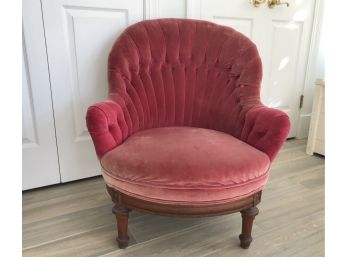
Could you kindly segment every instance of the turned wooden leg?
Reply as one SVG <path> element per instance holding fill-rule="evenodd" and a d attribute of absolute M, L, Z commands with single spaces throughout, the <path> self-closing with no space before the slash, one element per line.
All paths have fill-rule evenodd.
<path fill-rule="evenodd" d="M 256 207 L 251 207 L 242 211 L 241 210 L 242 220 L 242 232 L 239 237 L 240 241 L 240 246 L 244 249 L 248 249 L 252 241 L 252 237 L 251 235 L 253 223 L 255 217 L 259 212 L 258 208 Z"/>
<path fill-rule="evenodd" d="M 116 207 L 113 207 L 112 211 L 116 216 L 117 225 L 118 233 L 116 240 L 118 242 L 119 248 L 123 249 L 127 247 L 128 245 L 129 238 L 128 235 L 128 222 L 129 212 L 132 210 L 125 208 L 121 208 L 114 206 Z"/>

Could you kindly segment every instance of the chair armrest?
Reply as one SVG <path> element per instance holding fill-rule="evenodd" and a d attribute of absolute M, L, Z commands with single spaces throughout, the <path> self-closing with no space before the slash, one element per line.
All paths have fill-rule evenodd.
<path fill-rule="evenodd" d="M 290 128 L 290 121 L 288 116 L 283 112 L 277 109 L 269 108 L 263 105 L 259 105 L 254 107 L 247 112 L 245 117 L 245 121 L 241 136 L 241 140 L 262 151 L 268 155 L 271 161 L 273 161 L 280 149 L 284 143 L 288 135 Z"/>
<path fill-rule="evenodd" d="M 124 113 L 120 105 L 116 102 L 112 100 L 106 100 L 99 103 L 94 104 L 88 108 L 86 118 L 87 127 L 93 141 L 97 155 L 99 159 L 107 152 L 114 148 L 123 142 L 129 135 L 129 130 L 126 122 Z"/>

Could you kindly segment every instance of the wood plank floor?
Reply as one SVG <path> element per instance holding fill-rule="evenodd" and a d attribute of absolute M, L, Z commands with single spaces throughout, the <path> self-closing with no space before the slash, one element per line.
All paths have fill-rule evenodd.
<path fill-rule="evenodd" d="M 105 257 L 122 256 L 130 257 L 147 256 L 167 256 L 171 257 L 194 256 L 205 256 L 209 257 L 224 256 L 276 256 L 287 257 L 292 256 L 301 257 L 324 256 L 324 158 L 317 156 L 310 156 L 305 154 L 306 140 L 289 140 L 273 164 L 270 179 L 263 193 L 261 205 L 259 205 L 260 213 L 256 218 L 253 233 L 254 240 L 250 248 L 246 250 L 239 248 L 238 236 L 241 229 L 241 218 L 239 213 L 216 217 L 187 219 L 171 218 L 132 212 L 129 227 L 131 240 L 130 245 L 126 250 L 119 250 L 114 240 L 116 234 L 115 219 L 111 212 L 112 204 L 101 177 L 29 191 L 23 193 L 23 256 L 65 256 L 101 256 Z"/>

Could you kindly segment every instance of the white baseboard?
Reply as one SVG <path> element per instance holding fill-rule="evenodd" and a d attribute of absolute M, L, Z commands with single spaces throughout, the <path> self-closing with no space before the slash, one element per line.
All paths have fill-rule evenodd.
<path fill-rule="evenodd" d="M 310 122 L 311 118 L 311 114 L 301 114 L 300 116 L 298 125 L 297 134 L 296 138 L 300 139 L 307 138 L 309 133 Z"/>

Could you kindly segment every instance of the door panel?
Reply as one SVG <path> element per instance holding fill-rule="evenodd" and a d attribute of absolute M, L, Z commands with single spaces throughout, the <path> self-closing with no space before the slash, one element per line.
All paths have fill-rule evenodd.
<path fill-rule="evenodd" d="M 292 114 L 291 106 L 294 99 L 293 89 L 294 79 L 296 76 L 296 70 L 300 45 L 299 45 L 302 32 L 302 23 L 297 22 L 290 24 L 286 21 L 272 21 L 272 41 L 270 47 L 270 65 L 269 82 L 267 89 L 267 93 L 265 94 L 263 99 L 268 106 L 282 109 L 290 115 Z M 285 45 L 284 42 L 288 42 Z"/>
<path fill-rule="evenodd" d="M 143 5 L 141 0 L 120 1 L 108 0 L 42 0 L 49 63 L 54 107 L 61 175 L 62 182 L 70 181 L 100 174 L 100 167 L 89 135 L 85 123 L 85 116 L 88 106 L 96 102 L 103 100 L 107 97 L 107 59 L 113 43 L 120 33 L 129 25 L 143 19 Z"/>
<path fill-rule="evenodd" d="M 23 171 L 22 186 L 23 190 L 44 186 L 60 182 L 59 166 L 57 153 L 50 86 L 47 62 L 45 42 L 41 11 L 40 0 L 28 0 L 23 2 L 23 33 L 22 56 L 22 173 Z"/>
<path fill-rule="evenodd" d="M 189 18 L 204 19 L 223 25 L 232 27 L 244 34 L 253 40 L 258 47 L 263 64 L 263 77 L 261 93 L 261 97 L 264 104 L 271 107 L 278 108 L 284 111 L 289 115 L 292 126 L 289 137 L 296 136 L 296 131 L 299 115 L 299 102 L 304 83 L 310 40 L 315 0 L 297 1 L 290 1 L 290 8 L 284 5 L 276 6 L 270 10 L 266 3 L 257 8 L 252 5 L 248 0 L 216 0 L 212 1 L 208 0 L 188 0 L 188 10 Z"/>
<path fill-rule="evenodd" d="M 85 125 L 85 116 L 88 106 L 96 101 L 104 100 L 107 94 L 107 83 L 106 74 L 108 53 L 115 39 L 115 34 L 120 33 L 127 24 L 127 10 L 92 8 L 88 9 L 80 7 L 64 7 L 66 17 L 66 31 L 67 47 L 69 52 L 68 61 L 72 80 L 70 84 L 72 93 L 73 117 L 75 132 L 74 139 L 76 142 L 89 140 L 89 135 Z"/>
<path fill-rule="evenodd" d="M 217 16 L 213 16 L 213 22 L 226 26 L 231 27 L 249 37 L 250 38 L 252 37 L 253 19 L 247 18 L 237 18 L 231 17 Z"/>

